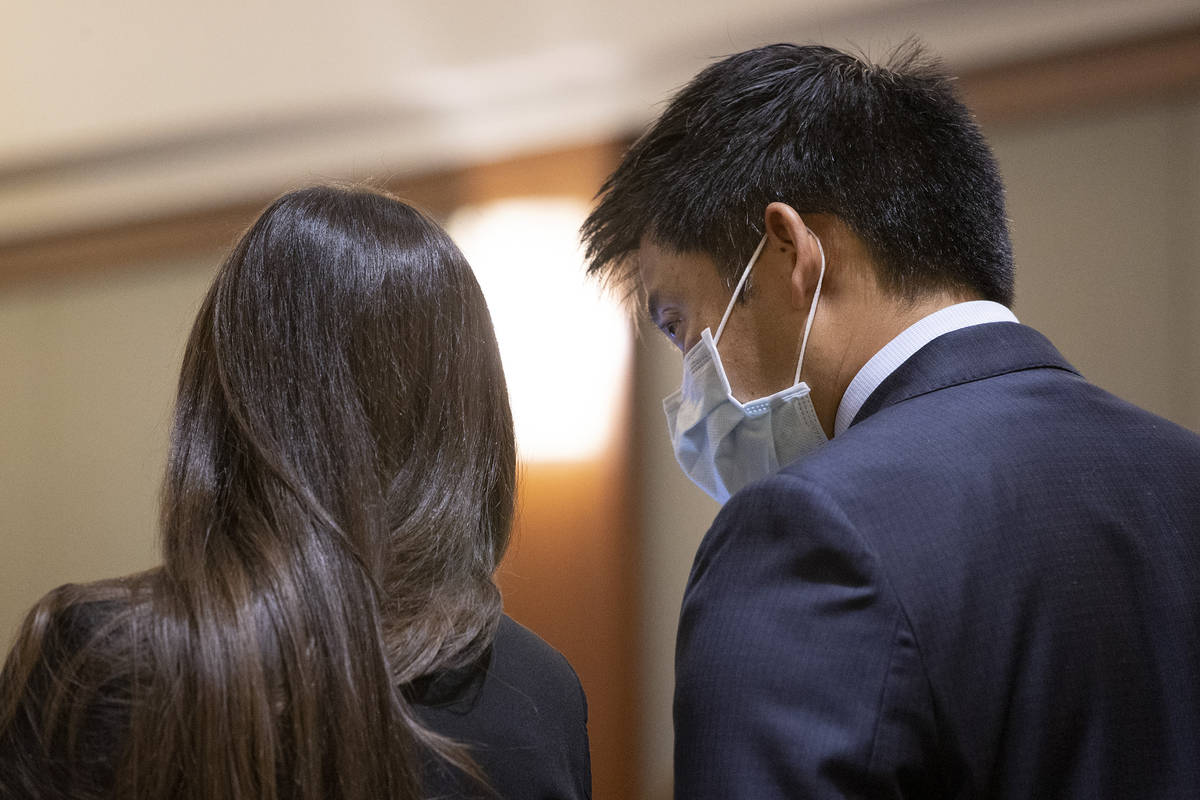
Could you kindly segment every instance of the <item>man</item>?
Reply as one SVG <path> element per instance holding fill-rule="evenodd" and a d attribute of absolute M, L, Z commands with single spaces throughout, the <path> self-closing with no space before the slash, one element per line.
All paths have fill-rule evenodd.
<path fill-rule="evenodd" d="M 1087 384 L 1040 333 L 1019 324 L 1012 313 L 1012 260 L 1000 179 L 991 151 L 939 65 L 910 45 L 881 67 L 828 48 L 775 45 L 735 55 L 707 68 L 682 90 L 609 178 L 583 230 L 592 272 L 635 290 L 658 327 L 685 353 L 683 385 L 665 404 L 676 453 L 686 473 L 725 504 L 699 549 L 684 597 L 676 660 L 676 793 L 679 798 L 890 797 L 1087 798 L 1194 798 L 1200 795 L 1200 437 Z"/>

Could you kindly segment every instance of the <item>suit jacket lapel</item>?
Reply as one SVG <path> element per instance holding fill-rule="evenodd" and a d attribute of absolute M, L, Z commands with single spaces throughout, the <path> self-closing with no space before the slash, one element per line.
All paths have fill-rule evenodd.
<path fill-rule="evenodd" d="M 1053 368 L 1079 374 L 1043 335 L 1028 326 L 1008 322 L 975 325 L 947 333 L 926 344 L 885 379 L 868 398 L 851 423 L 856 424 L 883 408 L 923 394 L 964 383 L 1028 369 Z"/>

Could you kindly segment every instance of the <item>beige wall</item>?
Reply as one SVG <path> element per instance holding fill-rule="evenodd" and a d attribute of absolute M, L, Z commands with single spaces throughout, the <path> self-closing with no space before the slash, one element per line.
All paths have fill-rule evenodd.
<path fill-rule="evenodd" d="M 1116 394 L 1193 429 L 1200 431 L 1200 237 L 1200 101 L 1156 105 L 998 129 L 991 134 L 1007 184 L 1018 271 L 1016 314 L 1024 321 L 1043 331 L 1087 378 Z"/>
<path fill-rule="evenodd" d="M 172 399 L 187 330 L 218 262 L 216 257 L 189 262 L 152 265 L 138 271 L 78 281 L 46 283 L 6 288 L 0 295 L 0 515 L 0 646 L 6 647 L 29 605 L 54 586 L 131 572 L 156 563 L 157 492 L 164 461 Z"/>

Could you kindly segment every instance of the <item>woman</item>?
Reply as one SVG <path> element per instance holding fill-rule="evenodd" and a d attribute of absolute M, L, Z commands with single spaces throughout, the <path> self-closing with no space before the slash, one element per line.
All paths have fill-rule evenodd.
<path fill-rule="evenodd" d="M 0 797 L 317 800 L 440 797 L 576 798 L 590 795 L 583 693 L 564 658 L 504 615 L 492 576 L 507 545 L 514 501 L 515 441 L 501 364 L 485 300 L 463 256 L 440 227 L 397 200 L 367 190 L 320 187 L 285 194 L 262 214 L 224 263 L 199 312 L 184 357 L 161 509 L 163 565 L 144 574 L 52 591 L 29 614 L 0 677 Z"/>

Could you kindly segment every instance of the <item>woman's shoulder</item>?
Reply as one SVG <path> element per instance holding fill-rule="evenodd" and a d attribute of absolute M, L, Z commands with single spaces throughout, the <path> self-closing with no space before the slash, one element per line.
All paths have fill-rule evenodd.
<path fill-rule="evenodd" d="M 0 671 L 0 797 L 73 796 L 79 786 L 111 787 L 115 757 L 127 719 L 127 705 L 123 699 L 127 682 L 128 626 L 124 624 L 135 590 L 119 580 L 89 584 L 66 584 L 46 594 L 29 611 Z"/>
<path fill-rule="evenodd" d="M 100 640 L 110 640 L 119 634 L 116 623 L 137 605 L 142 575 L 127 578 L 107 580 L 86 584 L 64 584 L 43 595 L 28 612 L 17 635 L 7 660 L 10 669 L 21 663 L 28 667 L 36 663 L 57 666 L 60 661 L 77 659 L 100 645 Z"/>
<path fill-rule="evenodd" d="M 517 685 L 531 684 L 527 687 L 537 693 L 547 693 L 558 691 L 567 696 L 577 695 L 580 702 L 584 703 L 583 690 L 577 674 L 565 656 L 537 634 L 505 614 L 501 620 L 493 645 L 492 659 L 489 670 L 490 674 Z"/>
<path fill-rule="evenodd" d="M 579 678 L 566 658 L 540 636 L 504 614 L 488 651 L 478 662 L 465 668 L 438 674 L 415 697 L 418 707 L 441 717 L 455 730 L 450 735 L 463 732 L 499 734 L 503 728 L 509 738 L 550 737 L 572 729 L 584 730 L 586 723 L 586 699 Z"/>
<path fill-rule="evenodd" d="M 586 702 L 581 683 L 566 658 L 542 638 L 506 615 L 502 618 L 492 644 L 471 680 L 460 680 L 454 697 L 441 696 L 437 702 L 417 702 L 417 711 L 429 729 L 466 745 L 471 755 L 500 797 L 569 800 L 590 797 L 591 785 Z M 456 797 L 469 787 L 450 770 L 433 768 L 427 780 Z"/>

